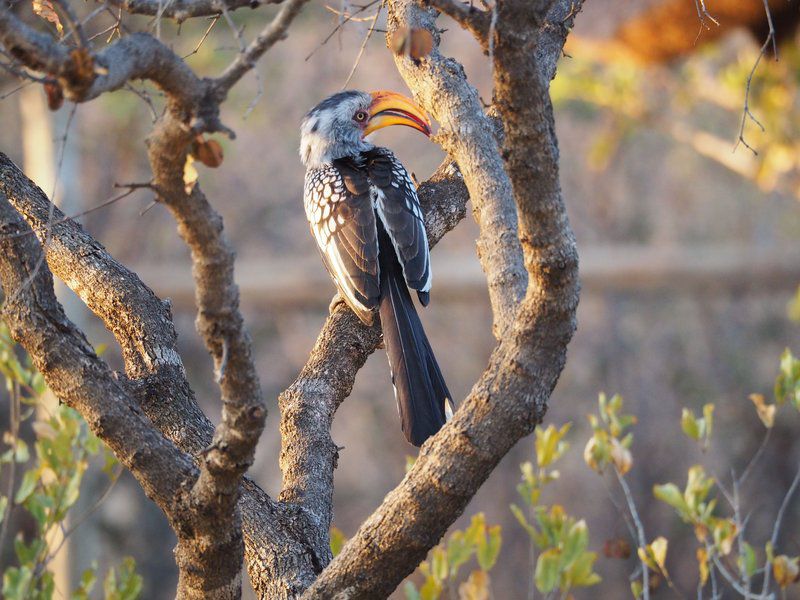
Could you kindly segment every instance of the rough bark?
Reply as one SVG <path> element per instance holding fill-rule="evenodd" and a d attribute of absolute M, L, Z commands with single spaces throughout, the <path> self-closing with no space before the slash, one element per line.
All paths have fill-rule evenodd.
<path fill-rule="evenodd" d="M 219 15 L 226 11 L 231 11 L 245 7 L 255 9 L 265 4 L 278 4 L 283 0 L 174 0 L 167 2 L 156 0 L 109 0 L 109 4 L 131 14 L 139 14 L 173 19 L 180 23 L 190 18 Z"/>
<path fill-rule="evenodd" d="M 389 2 L 389 30 L 393 31 L 400 26 L 429 29 L 436 43 L 431 54 L 418 63 L 402 55 L 394 58 L 398 69 L 417 100 L 441 125 L 435 139 L 459 166 L 473 204 L 473 215 L 480 228 L 477 251 L 487 279 L 493 315 L 493 333 L 499 340 L 512 322 L 518 305 L 526 289 L 527 277 L 523 264 L 510 181 L 504 169 L 491 120 L 485 113 L 476 89 L 468 83 L 464 69 L 455 59 L 442 56 L 438 49 L 440 33 L 434 25 L 436 11 L 422 9 L 413 2 Z"/>
<path fill-rule="evenodd" d="M 187 511 L 187 492 L 197 476 L 197 470 L 189 458 L 154 430 L 125 387 L 97 355 L 82 333 L 66 317 L 54 294 L 52 276 L 44 261 L 39 243 L 27 224 L 8 202 L 6 192 L 31 184 L 28 179 L 0 152 L 0 276 L 5 297 L 2 314 L 13 336 L 26 350 L 52 390 L 61 400 L 82 414 L 91 428 L 112 450 L 119 459 L 135 476 L 147 494 L 171 517 Z"/>

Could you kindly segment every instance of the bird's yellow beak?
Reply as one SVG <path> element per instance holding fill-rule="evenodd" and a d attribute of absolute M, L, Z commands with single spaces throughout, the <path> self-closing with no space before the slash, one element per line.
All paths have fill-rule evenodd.
<path fill-rule="evenodd" d="M 414 128 L 429 137 L 431 133 L 431 126 L 429 118 L 421 108 L 410 99 L 400 94 L 389 91 L 379 90 L 371 93 L 373 100 L 368 110 L 370 116 L 367 126 L 364 131 L 364 136 L 368 135 L 378 129 L 394 125 L 402 125 Z"/>

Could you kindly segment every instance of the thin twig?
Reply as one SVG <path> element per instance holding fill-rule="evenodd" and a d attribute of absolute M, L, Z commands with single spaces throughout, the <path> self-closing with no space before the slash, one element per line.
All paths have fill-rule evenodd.
<path fill-rule="evenodd" d="M 124 89 L 133 93 L 139 97 L 148 107 L 151 113 L 152 119 L 154 123 L 158 120 L 159 116 L 158 112 L 149 93 L 147 91 L 138 89 L 132 84 L 129 82 L 125 84 Z"/>
<path fill-rule="evenodd" d="M 57 162 L 55 176 L 50 197 L 54 199 L 59 180 L 65 154 L 66 146 L 71 125 L 73 121 L 77 108 L 77 104 L 73 104 L 64 129 L 64 133 L 59 140 L 61 145 Z M 7 304 L 12 304 L 20 294 L 27 290 L 27 288 L 34 280 L 45 261 L 45 253 L 41 252 L 34 267 L 31 271 L 26 280 L 6 301 Z M 45 248 L 49 245 L 50 237 L 50 231 L 55 210 L 55 206 L 54 202 L 50 202 L 48 208 L 48 213 L 47 228 L 43 242 L 41 247 Z"/>
<path fill-rule="evenodd" d="M 147 188 L 155 191 L 155 186 L 149 183 L 133 183 L 131 184 L 114 184 L 114 188 L 128 188 L 127 191 L 102 202 L 95 206 L 74 214 L 66 216 L 56 220 L 50 221 L 43 229 L 49 234 L 54 227 L 60 224 L 74 220 L 105 208 L 129 196 L 138 190 Z M 2 236 L 3 239 L 10 239 L 23 237 L 33 235 L 37 233 L 31 230 L 18 233 Z"/>
<path fill-rule="evenodd" d="M 719 559 L 718 555 L 711 546 L 707 543 L 707 551 L 711 557 L 717 570 L 722 574 L 724 579 L 733 587 L 735 591 L 744 596 L 746 594 L 746 590 L 738 580 L 733 576 Z M 757 596 L 753 596 L 748 593 L 747 597 L 753 600 L 769 600 L 769 596 L 767 596 L 763 593 Z"/>
<path fill-rule="evenodd" d="M 334 28 L 312 52 L 307 55 L 304 60 L 307 61 L 333 37 L 345 24 L 354 19 L 355 15 L 362 13 L 375 4 L 384 0 L 373 0 L 367 4 L 364 5 L 354 12 L 345 16 L 343 16 Z"/>
<path fill-rule="evenodd" d="M 738 139 L 733 149 L 734 153 L 741 143 L 756 156 L 758 152 L 748 144 L 744 138 L 744 129 L 748 118 L 758 126 L 762 132 L 765 131 L 763 124 L 757 119 L 751 111 L 749 105 L 752 81 L 755 73 L 761 60 L 766 54 L 767 49 L 772 41 L 776 60 L 778 59 L 774 25 L 769 7 L 768 0 L 762 0 L 764 5 L 769 27 L 769 31 L 767 37 L 761 47 L 759 53 L 749 74 L 746 83 L 746 89 L 743 110 Z"/>
<path fill-rule="evenodd" d="M 371 25 L 361 44 L 358 54 L 355 61 L 345 82 L 342 87 L 343 90 L 348 86 L 353 76 L 364 53 L 367 43 L 375 31 L 375 27 L 383 6 L 383 1 L 378 7 L 378 9 L 372 19 Z"/>
<path fill-rule="evenodd" d="M 771 435 L 772 428 L 768 428 L 764 437 L 756 452 L 747 465 L 738 479 L 738 485 L 741 487 L 747 479 L 755 465 L 763 454 Z"/>
<path fill-rule="evenodd" d="M 218 95 L 224 97 L 228 92 L 246 73 L 254 68 L 259 58 L 277 42 L 286 38 L 288 29 L 294 19 L 309 0 L 286 0 L 275 17 L 247 47 L 225 70 L 214 82 Z"/>
<path fill-rule="evenodd" d="M 211 22 L 200 40 L 192 52 L 182 57 L 183 60 L 198 53 L 199 49 L 207 38 L 214 27 L 219 20 L 221 15 L 217 15 L 210 18 Z"/>
<path fill-rule="evenodd" d="M 783 500 L 776 518 L 770 542 L 774 549 L 777 545 L 781 526 L 784 516 L 792 497 L 800 484 L 800 467 L 797 472 Z M 768 561 L 764 568 L 765 572 L 761 595 L 764 596 L 769 591 L 771 571 Z"/>
<path fill-rule="evenodd" d="M 329 11 L 338 16 L 341 20 L 346 18 L 350 21 L 355 22 L 367 22 L 371 21 L 374 17 L 357 17 L 353 16 L 348 12 L 338 10 L 334 8 L 329 5 L 325 5 L 324 8 Z"/>
<path fill-rule="evenodd" d="M 25 82 L 2 95 L 0 95 L 0 100 L 3 100 L 20 91 L 24 88 L 33 83 L 33 81 L 27 81 Z"/>
<path fill-rule="evenodd" d="M 632 494 L 628 485 L 623 476 L 615 466 L 614 471 L 625 495 L 626 501 L 632 518 L 634 522 L 637 534 L 639 547 L 644 551 L 646 547 L 646 538 L 643 526 L 638 514 Z M 649 571 L 647 566 L 643 560 L 642 563 L 643 600 L 649 600 Z"/>
<path fill-rule="evenodd" d="M 737 545 L 739 556 L 741 557 L 740 574 L 744 584 L 744 600 L 751 600 L 751 590 L 752 584 L 751 577 L 744 559 L 744 548 L 745 538 L 744 540 L 745 525 L 742 521 L 741 516 L 740 496 L 739 494 L 740 482 L 733 474 L 732 479 L 733 503 L 734 521 L 737 531 Z"/>
<path fill-rule="evenodd" d="M 46 558 L 44 566 L 46 566 L 49 561 L 56 556 L 70 535 L 92 515 L 97 511 L 113 490 L 118 481 L 123 469 L 122 465 L 118 465 L 105 488 L 93 505 L 73 521 L 68 530 L 62 531 L 62 538 L 57 548 Z"/>
<path fill-rule="evenodd" d="M 697 36 L 698 40 L 703 29 L 710 30 L 710 26 L 706 22 L 706 18 L 719 28 L 720 25 L 717 19 L 709 13 L 705 5 L 705 0 L 695 0 L 696 9 L 700 23 L 700 31 Z"/>
<path fill-rule="evenodd" d="M 67 23 L 73 36 L 77 38 L 77 42 L 80 47 L 88 47 L 88 42 L 81 22 L 77 17 L 69 3 L 68 0 L 55 0 L 56 4 L 61 8 L 62 15 Z"/>
<path fill-rule="evenodd" d="M 608 496 L 618 513 L 622 518 L 627 528 L 631 539 L 635 541 L 637 538 L 636 530 L 626 511 L 624 506 L 615 498 L 612 490 L 606 478 L 602 476 L 602 480 Z"/>

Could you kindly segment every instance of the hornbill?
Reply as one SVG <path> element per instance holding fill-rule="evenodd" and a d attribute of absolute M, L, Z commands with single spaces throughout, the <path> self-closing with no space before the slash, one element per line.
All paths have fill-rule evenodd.
<path fill-rule="evenodd" d="M 393 125 L 409 126 L 429 136 L 431 132 L 429 120 L 420 107 L 404 96 L 388 91 L 365 92 L 349 90 L 330 95 L 307 113 L 301 124 L 300 156 L 306 167 L 304 202 L 306 214 L 326 267 L 338 288 L 339 294 L 364 324 L 372 325 L 376 311 L 379 315 L 403 431 L 407 440 L 417 446 L 437 432 L 452 414 L 452 400 L 410 296 L 409 288 L 415 290 L 422 305 L 428 305 L 431 286 L 431 268 L 428 242 L 415 186 L 401 162 L 387 149 L 373 145 L 364 138 L 378 129 Z"/>

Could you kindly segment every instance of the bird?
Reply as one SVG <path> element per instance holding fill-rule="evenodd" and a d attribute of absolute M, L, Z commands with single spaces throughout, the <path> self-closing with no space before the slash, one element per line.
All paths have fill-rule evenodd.
<path fill-rule="evenodd" d="M 431 125 L 427 115 L 414 101 L 398 93 L 384 90 L 369 92 L 345 90 L 326 97 L 307 113 L 301 122 L 300 157 L 305 166 L 304 205 L 306 216 L 324 263 L 338 290 L 338 294 L 365 325 L 372 325 L 378 313 L 402 429 L 407 441 L 419 447 L 449 420 L 453 413 L 452 398 L 421 323 L 409 290 L 415 290 L 422 307 L 429 304 L 432 276 L 429 246 L 416 187 L 404 166 L 389 149 L 374 145 L 365 138 L 379 129 L 393 125 L 408 126 L 430 137 Z"/>

